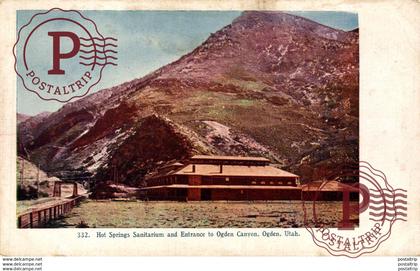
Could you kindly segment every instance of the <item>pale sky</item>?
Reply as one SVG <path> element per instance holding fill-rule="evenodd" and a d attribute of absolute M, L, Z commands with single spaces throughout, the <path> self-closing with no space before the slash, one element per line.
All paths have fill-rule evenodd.
<path fill-rule="evenodd" d="M 118 66 L 108 66 L 104 68 L 101 82 L 92 89 L 90 93 L 106 88 L 114 86 L 133 79 L 141 77 L 169 63 L 190 52 L 207 39 L 210 34 L 219 30 L 230 23 L 241 14 L 241 11 L 82 11 L 83 15 L 95 21 L 102 35 L 116 37 L 118 41 Z M 34 115 L 44 111 L 56 111 L 64 104 L 54 101 L 43 101 L 34 93 L 27 91 L 23 86 L 21 80 L 17 77 L 17 112 L 30 115 Z M 336 12 L 297 12 L 287 12 L 304 17 L 334 28 L 345 30 L 350 30 L 358 27 L 358 18 L 356 13 Z M 39 11 L 29 10 L 17 11 L 17 30 L 23 25 L 27 23 L 32 16 Z"/>

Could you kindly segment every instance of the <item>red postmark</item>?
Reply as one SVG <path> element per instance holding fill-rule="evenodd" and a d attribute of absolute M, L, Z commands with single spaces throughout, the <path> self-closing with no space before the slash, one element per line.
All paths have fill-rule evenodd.
<path fill-rule="evenodd" d="M 354 170 L 343 174 L 343 177 L 358 177 L 359 183 L 351 185 L 342 185 L 341 191 L 343 200 L 342 211 L 342 219 L 337 228 L 328 228 L 322 224 L 322 220 L 316 215 L 316 206 L 319 201 L 319 193 L 310 194 L 310 197 L 303 198 L 303 207 L 305 218 L 305 226 L 316 245 L 325 249 L 332 255 L 337 256 L 346 256 L 352 258 L 358 257 L 364 254 L 371 253 L 377 250 L 382 242 L 386 241 L 390 237 L 393 224 L 397 221 L 406 221 L 407 203 L 407 191 L 402 189 L 394 189 L 389 183 L 385 175 L 382 171 L 375 169 L 367 162 L 360 162 L 357 172 L 357 176 L 354 175 Z M 357 192 L 359 197 L 358 205 L 352 207 L 350 203 L 350 194 Z M 317 186 L 317 191 L 321 191 L 330 181 L 326 181 Z M 351 219 L 353 215 L 358 215 L 358 219 Z"/>
<path fill-rule="evenodd" d="M 112 37 L 105 37 L 101 35 L 94 21 L 83 16 L 79 11 L 55 8 L 48 11 L 35 14 L 30 21 L 19 29 L 17 42 L 14 47 L 15 65 L 15 71 L 22 81 L 24 87 L 28 90 L 35 93 L 43 100 L 52 100 L 62 102 L 67 102 L 73 99 L 85 96 L 93 86 L 97 85 L 102 77 L 102 72 L 105 66 L 110 65 L 116 66 L 117 56 L 117 39 Z"/>

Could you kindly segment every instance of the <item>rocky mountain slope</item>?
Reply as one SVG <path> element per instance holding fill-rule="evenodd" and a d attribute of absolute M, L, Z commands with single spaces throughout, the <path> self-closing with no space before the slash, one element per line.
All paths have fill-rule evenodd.
<path fill-rule="evenodd" d="M 20 114 L 18 112 L 17 117 L 17 119 L 16 120 L 18 124 L 27 120 L 31 117 L 30 115 Z"/>
<path fill-rule="evenodd" d="M 169 161 L 187 158 L 193 154 L 260 155 L 269 158 L 280 167 L 301 175 L 304 181 L 339 174 L 343 165 L 356 165 L 358 160 L 358 120 L 359 62 L 358 31 L 346 32 L 330 28 L 303 18 L 279 12 L 245 12 L 229 25 L 213 34 L 192 52 L 144 77 L 90 95 L 85 98 L 65 105 L 59 111 L 43 116 L 36 116 L 19 124 L 19 153 L 29 152 L 32 160 L 40 164 L 42 169 L 57 175 L 90 176 L 99 181 L 117 178 L 120 182 L 132 185 L 138 185 L 146 173 Z"/>

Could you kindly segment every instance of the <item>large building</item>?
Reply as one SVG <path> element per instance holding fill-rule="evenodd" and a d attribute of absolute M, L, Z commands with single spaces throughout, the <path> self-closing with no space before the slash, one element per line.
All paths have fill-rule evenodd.
<path fill-rule="evenodd" d="M 301 199 L 301 189 L 299 185 L 299 176 L 270 165 L 270 161 L 262 157 L 213 156 L 197 155 L 190 158 L 189 162 L 183 163 L 177 162 L 161 167 L 158 171 L 146 176 L 144 185 L 140 189 L 145 198 L 151 200 L 185 200 L 189 201 L 210 200 L 270 200 Z"/>

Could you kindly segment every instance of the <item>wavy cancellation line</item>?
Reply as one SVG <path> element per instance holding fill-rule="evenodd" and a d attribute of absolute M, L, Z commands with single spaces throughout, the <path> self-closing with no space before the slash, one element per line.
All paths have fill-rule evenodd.
<path fill-rule="evenodd" d="M 109 49 L 101 51 L 99 50 L 93 50 L 93 49 L 88 51 L 86 50 L 80 50 L 80 52 L 87 54 L 95 52 L 98 53 L 104 54 L 109 52 L 110 53 L 117 53 L 117 51 Z"/>
<path fill-rule="evenodd" d="M 390 217 L 399 216 L 406 217 L 407 215 L 406 213 L 400 212 L 379 213 L 371 212 L 369 213 L 371 216 L 378 217 L 385 217 L 383 216 Z"/>
<path fill-rule="evenodd" d="M 383 220 L 390 221 L 395 221 L 393 222 L 398 221 L 407 221 L 406 219 L 400 218 L 394 218 L 378 219 L 370 218 L 370 220 L 378 222 L 382 222 Z"/>
<path fill-rule="evenodd" d="M 78 63 L 85 66 L 89 66 L 96 65 L 103 66 L 110 65 L 117 66 L 117 64 L 112 62 L 98 63 L 100 62 L 94 62 L 88 63 L 80 62 Z"/>
<path fill-rule="evenodd" d="M 85 57 L 87 56 L 80 55 L 79 57 L 86 60 L 94 59 L 98 59 L 103 60 L 112 59 L 116 60 L 119 58 L 112 56 L 107 56 L 103 57 L 95 56 Z"/>
<path fill-rule="evenodd" d="M 372 191 L 369 195 L 370 197 L 375 198 L 390 198 L 391 200 L 398 197 L 405 198 L 407 198 L 407 195 L 403 193 L 393 192 L 395 193 L 384 192 L 380 192 L 372 193 Z"/>
<path fill-rule="evenodd" d="M 379 205 L 380 204 L 384 204 L 384 201 L 386 204 L 393 205 L 398 204 L 402 204 L 406 205 L 407 203 L 407 201 L 399 199 L 395 199 L 395 200 L 392 199 L 388 200 L 390 199 L 380 200 L 376 201 L 372 199 L 370 199 L 369 202 L 371 205 L 375 205 L 375 204 Z"/>
<path fill-rule="evenodd" d="M 89 44 L 80 43 L 80 46 L 83 47 L 91 47 L 95 46 L 104 48 L 105 47 L 109 46 L 114 47 L 119 47 L 115 44 L 110 43 L 106 43 L 102 45 L 97 43 L 93 43 Z"/>
<path fill-rule="evenodd" d="M 402 210 L 407 211 L 407 207 L 403 206 L 394 206 L 394 207 L 382 205 L 383 206 L 369 206 L 369 208 L 375 211 L 379 211 L 383 210 L 383 209 L 392 211 L 397 210 Z"/>
<path fill-rule="evenodd" d="M 407 221 L 406 219 L 407 215 L 405 214 L 400 214 L 398 213 L 394 215 L 390 215 L 384 216 L 385 215 L 374 214 L 370 213 L 371 216 L 374 216 L 372 217 L 370 217 L 369 220 L 378 222 L 389 221 L 395 221 L 399 220 L 403 221 Z"/>
<path fill-rule="evenodd" d="M 370 191 L 378 193 L 384 192 L 389 193 L 395 193 L 397 191 L 401 191 L 406 193 L 408 191 L 404 189 L 400 189 L 398 188 L 393 190 L 385 189 L 380 190 L 370 189 Z"/>
<path fill-rule="evenodd" d="M 92 39 L 95 40 L 103 41 L 108 40 L 118 41 L 118 39 L 112 37 L 98 38 L 99 37 L 87 38 L 79 37 L 80 40 L 87 41 L 91 41 Z"/>

